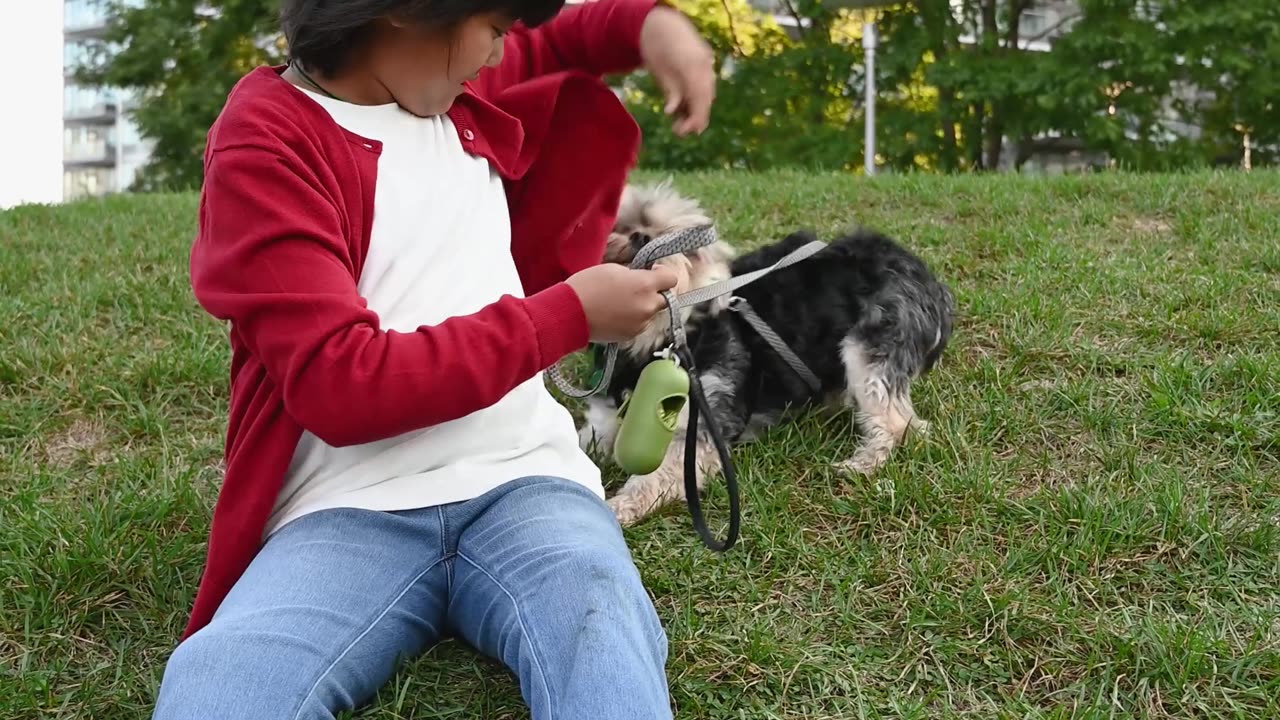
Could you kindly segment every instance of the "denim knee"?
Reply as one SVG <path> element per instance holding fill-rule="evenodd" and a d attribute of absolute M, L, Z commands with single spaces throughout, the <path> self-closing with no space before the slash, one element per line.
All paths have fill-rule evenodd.
<path fill-rule="evenodd" d="M 189 718 L 294 717 L 306 688 L 289 687 L 305 681 L 306 670 L 284 661 L 250 634 L 223 631 L 214 624 L 206 627 L 188 638 L 174 649 L 165 667 L 153 718 L 157 720 L 185 720 Z"/>
<path fill-rule="evenodd" d="M 223 674 L 223 645 L 216 636 L 206 629 L 196 633 L 177 646 L 171 654 L 164 669 L 153 719 L 160 720 L 191 718 L 223 705 L 220 694 L 235 691 Z"/>
<path fill-rule="evenodd" d="M 569 561 L 573 570 L 568 576 L 574 586 L 570 591 L 580 599 L 575 608 L 583 625 L 594 623 L 608 623 L 616 632 L 631 635 L 653 651 L 655 658 L 665 659 L 667 655 L 667 639 L 654 605 L 630 556 L 607 546 L 591 545 L 575 547 Z"/>

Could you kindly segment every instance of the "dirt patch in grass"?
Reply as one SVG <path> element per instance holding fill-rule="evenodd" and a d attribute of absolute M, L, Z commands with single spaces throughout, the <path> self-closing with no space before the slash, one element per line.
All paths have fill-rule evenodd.
<path fill-rule="evenodd" d="M 110 434 L 100 422 L 83 418 L 77 418 L 70 425 L 55 433 L 45 441 L 43 451 L 48 464 L 59 469 L 65 469 L 82 459 L 92 466 L 104 464 L 110 457 Z"/>
<path fill-rule="evenodd" d="M 1150 235 L 1163 235 L 1172 232 L 1173 226 L 1167 221 L 1158 217 L 1138 217 L 1131 220 L 1130 224 L 1130 228 L 1138 233 Z"/>
<path fill-rule="evenodd" d="M 1007 463 L 1008 471 L 1014 480 L 1008 491 L 1010 497 L 1017 500 L 1025 499 L 1046 490 L 1051 491 L 1074 487 L 1083 479 L 1100 473 L 1103 467 L 1098 452 L 1098 441 L 1091 432 L 1074 422 L 1062 423 L 1045 423 L 1042 427 L 1013 436 L 1002 446 L 993 447 L 993 457 L 1001 463 Z"/>

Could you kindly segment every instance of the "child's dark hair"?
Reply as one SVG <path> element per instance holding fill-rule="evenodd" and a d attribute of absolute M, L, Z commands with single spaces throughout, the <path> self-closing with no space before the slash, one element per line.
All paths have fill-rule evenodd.
<path fill-rule="evenodd" d="M 349 54 L 358 44 L 371 24 L 378 18 L 392 14 L 433 27 L 449 28 L 472 16 L 484 13 L 498 12 L 529 27 L 535 27 L 554 17 L 564 5 L 564 0 L 281 0 L 281 22 L 291 58 L 298 61 L 305 67 L 326 74 L 333 74 L 343 66 Z"/>

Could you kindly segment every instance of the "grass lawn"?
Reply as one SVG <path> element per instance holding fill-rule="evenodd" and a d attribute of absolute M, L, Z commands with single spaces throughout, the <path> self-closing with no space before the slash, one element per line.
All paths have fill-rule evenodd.
<path fill-rule="evenodd" d="M 856 179 L 792 174 L 679 176 L 676 184 L 706 200 L 727 239 L 748 246 L 805 224 L 830 232 L 853 220 L 873 224 L 914 246 L 955 290 L 962 313 L 949 355 L 914 395 L 933 432 L 904 449 L 871 481 L 841 479 L 828 466 L 851 453 L 854 441 L 847 418 L 810 416 L 737 453 L 745 497 L 741 545 L 723 557 L 702 549 L 681 506 L 627 532 L 671 638 L 670 679 L 679 718 L 1279 717 L 1280 700 L 1280 174 L 1258 174 L 1093 177 L 1040 180 L 998 177 Z M 146 718 L 161 670 L 190 608 L 219 477 L 227 362 L 224 328 L 201 312 L 190 295 L 186 264 L 197 199 L 183 196 L 133 197 L 0 214 L 0 718 Z M 449 642 L 411 665 L 383 692 L 369 718 L 527 718 L 515 685 L 502 668 Z M 723 492 L 712 492 L 708 513 L 724 518 Z"/>

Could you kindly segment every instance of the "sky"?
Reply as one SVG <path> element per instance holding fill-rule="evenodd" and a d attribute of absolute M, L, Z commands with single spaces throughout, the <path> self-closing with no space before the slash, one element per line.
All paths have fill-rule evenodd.
<path fill-rule="evenodd" d="M 0 97 L 0 210 L 26 203 L 54 203 L 62 201 L 62 0 L 0 0 L 0 76 L 4 93 Z"/>

